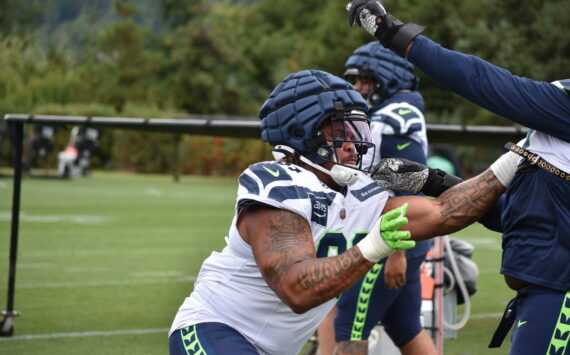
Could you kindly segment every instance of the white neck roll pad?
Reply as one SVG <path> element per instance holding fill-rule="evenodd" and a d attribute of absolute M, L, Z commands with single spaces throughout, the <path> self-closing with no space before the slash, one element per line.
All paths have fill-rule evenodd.
<path fill-rule="evenodd" d="M 344 166 L 334 164 L 331 170 L 329 170 L 320 165 L 314 163 L 309 160 L 303 156 L 300 156 L 300 160 L 306 164 L 332 177 L 332 178 L 338 185 L 343 186 L 348 186 L 356 183 L 359 177 L 357 170 Z"/>
<path fill-rule="evenodd" d="M 339 186 L 348 186 L 356 183 L 359 177 L 358 171 L 349 167 L 336 164 L 334 164 L 331 170 L 329 170 L 320 165 L 314 163 L 308 159 L 301 155 L 298 157 L 302 162 L 332 177 L 332 178 Z M 274 160 L 279 161 L 285 157 L 294 155 L 294 149 L 288 146 L 282 145 L 276 145 L 273 151 Z"/>
<path fill-rule="evenodd" d="M 357 171 L 348 167 L 335 164 L 331 170 L 329 174 L 333 179 L 336 183 L 342 186 L 348 186 L 352 185 L 357 182 L 359 177 Z"/>

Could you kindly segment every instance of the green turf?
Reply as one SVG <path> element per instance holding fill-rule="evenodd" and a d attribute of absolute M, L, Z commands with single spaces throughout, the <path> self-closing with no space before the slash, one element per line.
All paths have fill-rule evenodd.
<path fill-rule="evenodd" d="M 168 176 L 139 175 L 97 172 L 88 179 L 62 180 L 24 179 L 22 187 L 21 216 L 15 309 L 23 313 L 15 322 L 15 338 L 0 340 L 0 354 L 167 354 L 166 331 L 179 305 L 192 288 L 192 282 L 202 261 L 211 251 L 221 249 L 233 215 L 237 183 L 235 178 L 185 177 L 177 184 Z M 497 322 L 493 314 L 500 313 L 511 295 L 498 274 L 500 259 L 500 236 L 475 226 L 458 234 L 477 246 L 474 258 L 482 272 L 477 293 L 472 299 L 474 316 L 454 340 L 445 341 L 445 354 L 501 354 L 506 352 L 506 346 L 499 350 L 487 350 L 486 345 Z M 0 178 L 0 308 L 5 309 L 6 300 L 12 180 Z M 21 338 L 27 335 L 48 335 L 52 338 Z"/>

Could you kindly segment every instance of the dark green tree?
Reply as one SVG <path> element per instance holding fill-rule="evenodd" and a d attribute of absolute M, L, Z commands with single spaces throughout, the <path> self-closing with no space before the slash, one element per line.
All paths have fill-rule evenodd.
<path fill-rule="evenodd" d="M 21 34 L 26 33 L 38 26 L 41 22 L 43 13 L 46 5 L 44 1 L 38 0 L 0 0 L 0 37 L 9 34 Z"/>
<path fill-rule="evenodd" d="M 156 75 L 159 71 L 161 66 L 160 53 L 146 48 L 152 46 L 148 43 L 154 40 L 153 36 L 132 20 L 137 8 L 132 4 L 121 1 L 115 1 L 115 8 L 122 20 L 102 28 L 97 37 L 96 45 L 89 49 L 89 54 L 80 68 L 80 79 L 77 84 L 83 94 L 83 100 L 94 101 L 113 105 L 119 113 L 127 102 L 148 102 L 153 87 L 156 83 Z"/>

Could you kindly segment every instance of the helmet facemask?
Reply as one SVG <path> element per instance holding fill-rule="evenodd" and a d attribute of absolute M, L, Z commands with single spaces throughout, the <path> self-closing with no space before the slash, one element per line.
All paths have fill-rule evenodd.
<path fill-rule="evenodd" d="M 356 49 L 345 63 L 345 69 L 344 76 L 346 80 L 350 81 L 354 84 L 352 80 L 355 76 L 368 77 L 374 78 L 378 84 L 374 90 L 365 97 L 370 107 L 374 107 L 401 91 L 407 90 L 413 91 L 418 89 L 419 80 L 414 74 L 414 66 L 409 62 L 392 51 L 383 47 L 378 41 L 373 41 Z"/>
<path fill-rule="evenodd" d="M 367 117 L 364 112 L 357 110 L 345 111 L 340 120 L 337 115 L 326 118 L 320 126 L 319 124 L 317 135 L 321 137 L 323 143 L 317 150 L 316 154 L 321 159 L 321 163 L 330 163 L 365 172 L 370 172 L 371 166 L 363 166 L 363 158 L 369 149 L 374 150 L 374 145 L 371 141 L 369 125 Z M 342 149 L 346 144 L 354 146 L 346 148 L 344 158 L 339 157 L 337 150 Z"/>
<path fill-rule="evenodd" d="M 351 84 L 344 80 L 328 73 L 316 70 L 304 70 L 288 76 L 275 88 L 260 110 L 259 116 L 262 140 L 272 144 L 274 158 L 278 161 L 284 160 L 307 165 L 330 176 L 338 186 L 347 186 L 356 182 L 360 174 L 358 169 L 368 169 L 360 164 L 365 151 L 370 146 L 368 121 L 365 113 L 368 109 L 367 103 Z M 358 147 L 355 158 L 347 160 L 342 147 L 343 140 L 352 140 L 353 151 Z M 341 125 L 335 124 L 335 138 L 330 131 L 329 137 L 322 131 L 323 123 L 327 121 L 342 121 Z M 334 149 L 335 145 L 341 147 L 336 155 Z"/>
<path fill-rule="evenodd" d="M 314 153 L 305 155 L 299 154 L 294 154 L 294 150 L 282 145 L 275 146 L 273 153 L 277 161 L 284 156 L 295 156 L 297 160 L 331 176 L 335 182 L 341 186 L 353 185 L 358 179 L 358 171 L 369 173 L 372 167 L 373 158 L 367 166 L 363 166 L 363 158 L 371 148 L 375 152 L 374 145 L 371 141 L 369 123 L 366 113 L 360 110 L 353 110 L 343 111 L 341 101 L 334 103 L 341 108 L 334 115 L 325 117 L 317 126 L 314 138 L 306 143 L 313 147 Z M 346 156 L 340 157 L 336 149 L 344 149 Z M 348 144 L 353 146 L 344 147 Z"/>
<path fill-rule="evenodd" d="M 354 86 L 356 86 L 358 79 L 370 81 L 370 89 L 365 94 L 361 92 L 361 94 L 368 104 L 369 108 L 371 108 L 375 106 L 385 99 L 385 91 L 382 87 L 382 83 L 378 81 L 375 77 L 373 72 L 356 68 L 349 68 L 345 71 L 344 76 L 345 80 L 346 80 Z"/>

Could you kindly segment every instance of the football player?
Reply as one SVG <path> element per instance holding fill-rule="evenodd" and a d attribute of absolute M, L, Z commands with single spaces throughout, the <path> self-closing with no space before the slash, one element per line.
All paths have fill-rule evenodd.
<path fill-rule="evenodd" d="M 344 80 L 322 71 L 306 70 L 287 76 L 273 91 L 260 110 L 262 139 L 274 147 L 275 160 L 253 164 L 240 175 L 235 215 L 229 230 L 228 245 L 220 252 L 213 252 L 203 263 L 193 291 L 178 310 L 169 333 L 170 354 L 297 354 L 334 304 L 337 297 L 361 278 L 383 258 L 397 250 L 413 248 L 415 241 L 456 231 L 472 223 L 486 213 L 508 185 L 516 168 L 517 155 L 506 153 L 481 175 L 450 188 L 436 199 L 414 196 L 393 197 L 366 174 L 369 168 L 363 165 L 362 157 L 371 148 L 366 101 Z M 428 173 L 423 186 L 440 185 L 438 177 Z M 330 257 L 332 249 L 338 254 Z"/>
<path fill-rule="evenodd" d="M 337 354 L 349 354 L 368 353 L 367 340 L 372 329 L 381 321 L 386 332 L 403 354 L 415 354 L 428 355 L 437 353 L 429 336 L 422 328 L 420 319 L 421 301 L 420 268 L 430 247 L 430 241 L 417 242 L 414 249 L 397 251 L 386 259 L 381 260 L 368 274 L 340 297 L 336 307 L 318 329 L 319 349 L 321 355 L 332 355 L 337 340 Z M 385 48 L 376 40 L 357 48 L 345 63 L 344 76 L 366 100 L 370 109 L 370 131 L 375 150 L 370 150 L 363 158 L 364 162 L 372 161 L 375 166 L 381 158 L 400 157 L 426 165 L 428 145 L 425 122 L 423 96 L 418 92 L 419 80 L 414 74 L 413 65 L 390 50 Z M 331 323 L 336 311 L 334 330 Z M 406 195 L 396 191 L 397 195 Z"/>
<path fill-rule="evenodd" d="M 386 47 L 406 58 L 435 82 L 490 111 L 531 128 L 523 148 L 510 143 L 507 148 L 523 156 L 524 160 L 501 204 L 502 217 L 496 230 L 503 233 L 503 249 L 501 271 L 508 286 L 516 292 L 516 296 L 508 303 L 503 317 L 488 347 L 499 347 L 514 323 L 510 354 L 570 354 L 570 262 L 570 241 L 566 228 L 570 223 L 570 93 L 570 79 L 548 83 L 517 76 L 480 58 L 446 49 L 421 34 L 424 28 L 412 22 L 405 24 L 386 11 L 380 2 L 375 0 L 353 0 L 349 7 L 349 23 L 361 25 Z"/>

